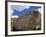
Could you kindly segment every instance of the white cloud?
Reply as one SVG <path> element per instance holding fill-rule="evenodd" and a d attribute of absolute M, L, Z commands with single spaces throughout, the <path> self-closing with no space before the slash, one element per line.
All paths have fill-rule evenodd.
<path fill-rule="evenodd" d="M 39 8 L 36 10 L 34 11 L 39 11 L 41 14 L 41 8 Z"/>
<path fill-rule="evenodd" d="M 14 9 L 21 12 L 22 11 L 23 11 L 26 7 L 28 10 L 29 6 L 17 5 L 13 5 L 12 4 L 11 9 Z"/>
<path fill-rule="evenodd" d="M 10 13 L 12 16 L 13 11 L 12 9 Z"/>
<path fill-rule="evenodd" d="M 26 8 L 29 9 L 27 8 L 31 8 L 27 6 Z"/>
<path fill-rule="evenodd" d="M 19 18 L 19 16 L 11 16 L 11 18 Z"/>

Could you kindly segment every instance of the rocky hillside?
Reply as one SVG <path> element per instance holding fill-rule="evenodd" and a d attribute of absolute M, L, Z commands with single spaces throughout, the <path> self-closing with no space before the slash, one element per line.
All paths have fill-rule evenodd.
<path fill-rule="evenodd" d="M 24 16 L 22 16 L 18 18 L 11 18 L 11 27 L 12 29 L 10 30 L 14 31 L 18 31 L 29 30 L 40 30 L 41 28 L 41 15 L 38 11 L 34 11 L 31 13 L 27 14 Z"/>

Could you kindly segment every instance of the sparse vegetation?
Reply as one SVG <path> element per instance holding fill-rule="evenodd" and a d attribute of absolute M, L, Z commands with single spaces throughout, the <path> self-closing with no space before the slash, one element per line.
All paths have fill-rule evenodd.
<path fill-rule="evenodd" d="M 19 17 L 18 19 L 14 18 L 11 18 L 11 27 L 12 29 L 10 30 L 14 31 L 18 31 L 31 30 L 40 30 L 41 28 L 41 13 L 40 15 L 39 11 L 33 11 L 33 12 L 28 14 L 24 16 Z M 38 29 L 37 27 L 38 25 Z"/>

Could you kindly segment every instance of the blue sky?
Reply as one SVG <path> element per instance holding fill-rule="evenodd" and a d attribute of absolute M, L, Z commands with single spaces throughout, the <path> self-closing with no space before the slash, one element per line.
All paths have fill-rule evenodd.
<path fill-rule="evenodd" d="M 12 16 L 23 16 L 27 14 L 32 12 L 33 11 L 37 10 L 38 9 L 42 7 L 38 6 L 26 6 L 16 5 L 12 5 L 11 8 L 12 12 L 11 13 Z"/>

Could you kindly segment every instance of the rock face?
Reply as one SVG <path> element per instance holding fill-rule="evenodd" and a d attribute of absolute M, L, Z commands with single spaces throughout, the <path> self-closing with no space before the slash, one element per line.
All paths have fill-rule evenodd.
<path fill-rule="evenodd" d="M 37 26 L 40 28 L 41 28 L 41 15 L 38 11 L 34 12 L 36 11 L 33 12 L 28 14 L 24 16 L 19 17 L 18 19 L 14 18 L 11 18 L 11 30 L 14 31 L 19 31 L 28 30 L 32 30 L 36 29 L 34 30 L 38 29 Z M 37 13 L 36 14 L 36 12 L 37 12 Z"/>

